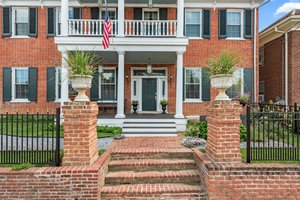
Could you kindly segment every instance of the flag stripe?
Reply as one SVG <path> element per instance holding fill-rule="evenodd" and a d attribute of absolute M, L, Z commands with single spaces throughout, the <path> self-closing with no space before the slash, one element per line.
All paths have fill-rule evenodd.
<path fill-rule="evenodd" d="M 107 6 L 106 4 L 105 20 L 104 29 L 102 44 L 105 50 L 106 49 L 109 47 L 110 43 L 109 37 L 112 31 L 111 23 L 110 20 L 108 11 Z"/>

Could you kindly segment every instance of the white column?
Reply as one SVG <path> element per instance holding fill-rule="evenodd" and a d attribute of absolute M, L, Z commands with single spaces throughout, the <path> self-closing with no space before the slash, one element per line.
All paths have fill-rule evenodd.
<path fill-rule="evenodd" d="M 117 97 L 117 115 L 114 117 L 117 118 L 125 118 L 124 109 L 124 77 L 125 59 L 125 52 L 123 51 L 119 51 L 118 54 L 118 85 L 117 92 L 118 90 Z"/>
<path fill-rule="evenodd" d="M 184 37 L 184 30 L 183 32 L 184 28 L 184 0 L 177 0 L 177 37 Z"/>
<path fill-rule="evenodd" d="M 68 2 L 70 0 L 61 0 L 61 36 L 68 36 L 68 11 L 69 7 Z"/>
<path fill-rule="evenodd" d="M 175 118 L 184 118 L 183 111 L 183 53 L 185 52 L 177 52 L 177 63 L 176 70 L 177 68 L 176 82 L 176 111 Z"/>
<path fill-rule="evenodd" d="M 125 16 L 124 12 L 125 8 L 124 0 L 118 0 L 118 36 L 120 37 L 124 37 L 124 27 L 125 21 L 124 23 Z"/>
<path fill-rule="evenodd" d="M 67 51 L 63 51 L 62 54 L 62 60 L 61 77 L 61 105 L 65 104 L 63 103 L 69 101 L 69 79 L 67 65 L 68 67 L 66 59 L 68 59 L 68 53 Z"/>

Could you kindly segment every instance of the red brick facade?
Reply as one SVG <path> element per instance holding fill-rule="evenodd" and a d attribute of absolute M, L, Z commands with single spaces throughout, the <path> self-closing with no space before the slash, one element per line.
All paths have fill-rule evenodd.
<path fill-rule="evenodd" d="M 15 103 L 7 102 L 3 103 L 2 92 L 2 78 L 0 80 L 0 107 L 2 112 L 8 111 L 13 112 L 17 111 L 22 112 L 38 112 L 52 111 L 59 105 L 58 103 L 48 102 L 46 98 L 46 68 L 52 66 L 60 66 L 61 62 L 61 56 L 54 42 L 53 37 L 47 37 L 46 30 L 46 15 L 47 9 L 38 7 L 38 34 L 37 38 L 20 39 L 0 37 L 0 45 L 5 48 L 0 49 L 0 78 L 2 75 L 2 68 L 8 66 L 27 67 L 29 66 L 38 67 L 38 95 L 37 102 L 25 103 Z M 218 39 L 218 10 L 211 9 L 211 39 L 191 39 L 184 55 L 184 67 L 203 67 L 207 66 L 207 58 L 217 55 L 221 50 L 227 48 L 236 50 L 243 56 L 243 62 L 238 66 L 244 68 L 253 68 L 253 39 L 237 40 Z M 168 64 L 168 78 L 173 77 L 172 80 L 168 80 L 168 92 L 169 104 L 168 109 L 169 113 L 175 113 L 176 83 L 176 64 Z M 183 109 L 183 113 L 190 116 L 197 115 L 207 115 L 208 111 L 207 106 L 210 102 L 184 102 Z M 130 112 L 131 108 L 130 104 L 131 100 L 131 94 L 130 89 L 131 81 L 129 76 L 128 82 L 125 78 L 125 109 L 126 113 Z M 168 16 L 169 20 L 176 20 L 177 11 L 176 8 L 168 8 Z M 125 8 L 125 19 L 133 19 L 133 8 Z M 83 18 L 87 19 L 91 17 L 90 8 L 83 7 L 82 12 Z M 130 75 L 130 64 L 126 62 L 125 75 Z M 216 96 L 216 91 L 211 88 L 211 101 Z M 0 13 L 0 21 L 2 21 L 2 10 Z M 164 67 L 167 65 L 163 64 L 156 67 Z M 0 29 L 2 29 L 2 24 L 0 24 Z M 145 67 L 145 64 L 140 65 Z"/>
<path fill-rule="evenodd" d="M 265 87 L 264 91 L 265 101 L 269 101 L 270 100 L 275 101 L 277 96 L 281 98 L 281 99 L 285 99 L 285 37 L 284 35 L 269 42 L 262 47 L 264 54 L 264 64 L 259 68 L 260 74 L 260 81 L 264 82 Z M 300 75 L 300 41 L 300 31 L 292 31 L 288 33 L 288 100 L 290 104 L 295 103 L 300 103 L 300 87 L 299 83 Z"/>

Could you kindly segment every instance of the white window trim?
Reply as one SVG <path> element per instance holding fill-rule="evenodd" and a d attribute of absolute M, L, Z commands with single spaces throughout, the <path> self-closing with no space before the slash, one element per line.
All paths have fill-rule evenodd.
<path fill-rule="evenodd" d="M 10 102 L 19 102 L 23 103 L 30 102 L 28 98 L 26 99 L 16 99 L 15 94 L 16 89 L 15 86 L 16 85 L 15 82 L 15 70 L 18 69 L 27 70 L 29 74 L 29 68 L 27 67 L 12 67 L 12 73 L 11 71 L 12 75 L 11 73 L 12 77 L 12 86 L 11 90 L 12 94 L 12 97 Z M 29 76 L 28 77 L 29 79 Z"/>
<path fill-rule="evenodd" d="M 192 103 L 196 103 L 203 102 L 202 99 L 202 67 L 185 67 L 184 70 L 185 70 L 184 81 L 185 85 L 184 83 L 184 100 L 185 98 L 184 102 Z M 186 72 L 187 70 L 191 70 L 192 69 L 198 69 L 200 73 L 199 81 L 200 79 L 199 86 L 200 84 L 199 91 L 199 99 L 186 98 Z"/>
<path fill-rule="evenodd" d="M 99 74 L 99 89 L 98 87 L 99 91 L 98 89 L 99 93 L 99 102 L 109 103 L 113 103 L 117 102 L 117 89 L 118 91 L 117 84 L 117 68 L 115 67 L 103 67 L 103 71 L 106 70 L 114 70 L 115 72 L 115 94 L 116 100 L 100 100 L 102 99 L 101 94 L 101 85 L 102 85 L 100 72 L 100 68 L 98 68 Z"/>
<path fill-rule="evenodd" d="M 12 28 L 11 26 L 12 33 L 10 38 L 20 38 L 20 39 L 22 38 L 27 39 L 25 38 L 30 38 L 29 35 L 16 35 L 16 31 L 15 20 L 16 19 L 15 12 L 18 9 L 26 9 L 28 10 L 28 14 L 29 12 L 29 8 L 27 7 L 12 7 L 12 15 L 11 22 Z M 29 23 L 29 19 L 30 21 L 29 16 L 29 15 L 28 16 L 28 25 Z"/>
<path fill-rule="evenodd" d="M 264 59 L 265 61 L 264 57 L 265 59 L 264 51 L 264 47 L 260 47 L 262 48 L 259 48 L 259 66 L 262 67 L 264 66 Z M 261 50 L 262 52 L 262 58 L 263 56 L 262 62 L 260 62 Z"/>
<path fill-rule="evenodd" d="M 239 37 L 228 37 L 225 39 L 230 40 L 245 40 L 244 37 L 244 27 L 243 29 L 244 25 L 244 10 L 242 9 L 227 9 L 226 13 L 227 11 L 227 13 L 230 12 L 239 12 L 241 15 L 241 36 Z M 227 22 L 226 24 L 226 30 L 227 28 Z"/>
<path fill-rule="evenodd" d="M 59 94 L 58 86 L 59 80 L 59 70 L 61 74 L 61 67 L 55 67 L 55 102 L 60 102 L 61 100 L 61 98 L 58 98 Z"/>
<path fill-rule="evenodd" d="M 157 15 L 158 20 L 157 18 L 158 21 L 160 17 L 159 8 L 143 8 L 142 11 L 142 19 L 145 20 L 144 17 L 144 12 L 146 11 L 153 12 L 157 12 L 158 16 Z"/>
<path fill-rule="evenodd" d="M 203 29 L 202 31 L 202 26 L 203 20 L 202 22 L 203 14 L 203 10 L 201 9 L 185 9 L 185 15 L 186 17 L 186 13 L 189 11 L 196 11 L 200 12 L 200 36 L 198 37 L 187 37 L 190 39 L 203 39 L 202 34 Z M 186 23 L 187 18 L 185 17 L 184 31 L 184 35 L 186 35 L 186 27 L 187 21 Z"/>

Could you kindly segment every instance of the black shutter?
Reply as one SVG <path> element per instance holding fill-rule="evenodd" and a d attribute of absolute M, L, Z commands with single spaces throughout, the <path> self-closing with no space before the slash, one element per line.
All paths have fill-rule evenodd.
<path fill-rule="evenodd" d="M 37 23 L 38 17 L 37 8 L 30 8 L 29 11 L 29 36 L 34 37 L 38 36 L 37 35 L 38 30 L 37 30 L 38 28 Z"/>
<path fill-rule="evenodd" d="M 134 20 L 142 20 L 143 18 L 143 13 L 142 8 L 134 8 Z M 135 26 L 134 34 L 136 35 L 140 35 L 141 29 L 140 23 L 138 23 L 138 26 Z"/>
<path fill-rule="evenodd" d="M 203 18 L 202 27 L 204 28 L 202 28 L 203 30 L 202 37 L 208 39 L 211 37 L 210 34 L 210 10 L 203 10 L 203 16 L 202 20 Z"/>
<path fill-rule="evenodd" d="M 160 8 L 159 11 L 159 20 L 168 20 L 168 9 L 166 8 Z M 161 24 L 161 35 L 167 35 L 167 24 Z M 165 30 L 164 32 L 162 31 Z"/>
<path fill-rule="evenodd" d="M 82 17 L 81 12 L 81 8 L 79 7 L 74 7 L 73 9 L 74 15 L 74 19 L 81 19 Z"/>
<path fill-rule="evenodd" d="M 246 93 L 250 95 L 250 100 L 252 99 L 252 95 L 253 81 L 253 69 L 251 68 L 244 68 L 244 93 Z"/>
<path fill-rule="evenodd" d="M 56 22 L 55 17 L 55 8 L 47 8 L 47 35 L 50 36 L 55 36 L 56 23 L 55 20 Z"/>
<path fill-rule="evenodd" d="M 210 77 L 209 68 L 202 68 L 202 100 L 205 101 L 210 101 Z"/>
<path fill-rule="evenodd" d="M 248 9 L 247 8 L 244 12 L 244 38 L 248 38 L 248 39 L 252 38 L 252 10 Z"/>
<path fill-rule="evenodd" d="M 56 72 L 55 67 L 50 67 L 48 68 L 47 69 L 47 100 L 50 101 L 55 101 L 55 96 L 56 92 L 55 94 L 56 78 Z"/>
<path fill-rule="evenodd" d="M 3 70 L 3 79 L 2 77 L 3 83 L 3 101 L 11 101 L 12 93 L 12 75 L 11 73 L 12 69 L 7 67 L 4 67 Z"/>
<path fill-rule="evenodd" d="M 3 37 L 10 37 L 11 35 L 11 28 L 12 30 L 11 21 L 12 21 L 11 18 L 11 8 L 9 7 L 3 7 L 2 10 L 3 11 L 2 14 L 2 27 Z"/>
<path fill-rule="evenodd" d="M 94 75 L 92 81 L 92 85 L 90 91 L 90 99 L 93 101 L 98 101 L 99 99 L 99 72 L 97 71 Z"/>
<path fill-rule="evenodd" d="M 29 68 L 29 78 L 28 95 L 28 99 L 31 101 L 37 101 L 37 68 Z"/>
<path fill-rule="evenodd" d="M 91 10 L 91 19 L 95 19 L 93 20 L 99 19 L 99 8 L 97 7 L 92 7 Z"/>
<path fill-rule="evenodd" d="M 227 37 L 227 33 L 226 29 L 227 23 L 227 11 L 225 10 L 219 10 L 219 38 L 222 39 Z"/>

